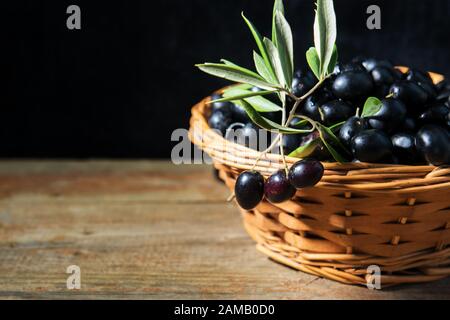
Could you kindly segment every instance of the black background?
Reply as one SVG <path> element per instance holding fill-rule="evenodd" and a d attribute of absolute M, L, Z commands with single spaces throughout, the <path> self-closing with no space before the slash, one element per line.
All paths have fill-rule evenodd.
<path fill-rule="evenodd" d="M 242 9 L 264 34 L 270 35 L 272 0 L 213 0 L 79 1 L 61 1 L 18 0 L 2 5 L 2 50 L 5 55 L 1 60 L 1 76 L 5 81 L 0 97 L 0 157 L 67 157 L 78 158 L 101 157 L 157 158 L 168 157 L 173 144 L 169 139 L 174 128 L 187 127 L 190 107 L 199 100 L 225 83 L 195 70 L 193 64 L 226 58 L 251 68 L 251 53 L 253 41 L 240 16 Z M 342 62 L 358 55 L 388 58 L 395 63 L 450 74 L 450 18 L 450 0 L 376 0 L 366 1 L 334 0 L 338 19 L 338 46 Z M 285 0 L 288 18 L 294 31 L 297 66 L 304 65 L 304 52 L 312 44 L 313 0 Z M 366 27 L 366 8 L 371 4 L 380 5 L 382 12 L 382 31 L 369 31 Z M 82 30 L 68 30 L 66 26 L 66 9 L 71 3 L 81 6 Z"/>

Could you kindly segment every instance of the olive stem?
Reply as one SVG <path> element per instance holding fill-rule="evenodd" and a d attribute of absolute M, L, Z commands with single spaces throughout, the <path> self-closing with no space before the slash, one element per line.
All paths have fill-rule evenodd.
<path fill-rule="evenodd" d="M 287 176 L 288 171 L 287 164 L 285 158 L 283 146 L 283 134 L 280 134 L 279 148 L 283 163 L 286 174 Z M 287 125 L 285 124 L 286 120 L 286 96 L 284 96 L 283 102 L 282 115 L 282 119 L 281 123 Z"/>
<path fill-rule="evenodd" d="M 254 169 L 262 158 L 264 156 L 274 148 L 277 144 L 277 143 L 281 136 L 281 134 L 278 134 L 272 143 L 266 150 L 262 151 L 258 157 L 255 161 L 255 162 L 250 170 L 250 171 L 254 170 Z"/>
<path fill-rule="evenodd" d="M 288 124 L 293 118 L 297 110 L 297 109 L 301 103 L 302 102 L 315 92 L 325 81 L 331 75 L 329 75 L 319 81 L 315 86 L 304 95 L 300 97 L 293 96 L 295 100 L 295 103 L 291 111 L 290 112 L 288 119 L 285 121 L 284 125 L 287 126 Z"/>

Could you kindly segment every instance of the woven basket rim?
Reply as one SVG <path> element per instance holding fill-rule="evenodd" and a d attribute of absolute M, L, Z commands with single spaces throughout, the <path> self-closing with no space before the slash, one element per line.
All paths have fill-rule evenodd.
<path fill-rule="evenodd" d="M 450 189 L 450 166 L 413 165 L 367 163 L 354 163 L 322 162 L 325 169 L 324 179 L 315 187 L 360 191 L 385 192 L 408 193 L 434 191 L 438 189 Z M 190 123 L 189 137 L 191 141 L 209 154 L 217 162 L 228 165 L 239 171 L 249 170 L 253 165 L 249 163 L 259 156 L 260 152 L 227 140 L 208 126 L 207 120 L 208 104 L 210 97 L 206 97 L 192 108 L 192 115 Z M 264 158 L 254 170 L 260 171 L 266 177 L 283 167 L 281 155 L 277 154 L 269 154 Z M 231 150 L 235 155 L 246 154 L 247 163 L 238 161 L 244 159 L 236 155 L 236 161 L 232 163 L 223 161 L 224 150 L 214 150 L 215 146 L 225 146 L 226 150 Z M 205 134 L 201 137 L 197 137 L 193 134 L 196 120 Z M 438 83 L 445 78 L 441 75 L 429 72 L 434 82 Z M 296 163 L 300 158 L 284 156 L 288 165 Z M 401 72 L 406 72 L 409 68 L 403 67 L 397 67 Z M 216 91 L 216 93 L 222 93 L 228 86 Z M 354 183 L 358 180 L 362 183 Z"/>

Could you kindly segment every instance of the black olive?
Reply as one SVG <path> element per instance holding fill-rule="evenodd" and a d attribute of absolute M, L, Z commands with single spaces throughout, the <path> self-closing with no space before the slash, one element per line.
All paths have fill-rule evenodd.
<path fill-rule="evenodd" d="M 413 82 L 409 81 L 398 81 L 391 86 L 390 91 L 394 98 L 398 99 L 404 102 L 408 107 L 413 106 L 415 107 L 424 105 L 428 99 L 427 93 L 417 84 Z"/>
<path fill-rule="evenodd" d="M 418 150 L 423 156 L 427 162 L 433 165 L 438 166 L 450 164 L 450 135 L 448 130 L 440 126 L 436 125 L 426 125 L 420 129 L 416 136 L 416 146 Z"/>
<path fill-rule="evenodd" d="M 288 155 L 299 147 L 302 141 L 304 135 L 300 134 L 285 134 L 287 135 L 283 135 L 282 141 L 282 145 L 284 152 L 285 155 Z"/>
<path fill-rule="evenodd" d="M 450 96 L 450 89 L 444 89 L 440 91 L 436 98 L 436 100 L 440 101 L 444 101 L 444 102 L 448 100 Z"/>
<path fill-rule="evenodd" d="M 231 115 L 227 115 L 223 112 L 219 110 L 220 111 L 213 112 L 210 117 L 208 121 L 209 126 L 213 129 L 220 131 L 223 137 L 224 136 L 228 127 L 230 126 L 232 122 Z"/>
<path fill-rule="evenodd" d="M 377 60 L 373 58 L 369 58 L 362 61 L 362 65 L 366 68 L 367 71 L 371 72 L 374 68 L 379 67 L 393 68 L 394 67 L 392 63 L 390 61 L 384 60 Z"/>
<path fill-rule="evenodd" d="M 395 74 L 394 76 L 393 70 L 385 67 L 375 67 L 371 72 L 372 77 L 374 81 L 375 85 L 379 86 L 386 85 L 392 85 L 396 79 Z"/>
<path fill-rule="evenodd" d="M 324 173 L 324 168 L 321 162 L 313 159 L 306 159 L 300 161 L 296 163 L 290 168 L 288 176 L 290 182 L 296 189 L 312 187 L 318 183 L 321 179 Z"/>
<path fill-rule="evenodd" d="M 433 84 L 433 81 L 429 73 L 420 71 L 421 70 L 413 69 L 409 69 L 407 73 L 406 74 L 406 79 L 410 81 L 417 82 L 422 82 L 426 83 Z"/>
<path fill-rule="evenodd" d="M 415 133 L 417 129 L 417 126 L 416 121 L 413 117 L 409 116 L 407 116 L 404 121 L 402 125 L 399 127 L 399 131 L 402 132 L 411 133 Z"/>
<path fill-rule="evenodd" d="M 400 100 L 391 98 L 387 98 L 382 100 L 382 105 L 379 111 L 370 117 L 369 123 L 373 129 L 378 129 L 383 130 L 389 133 L 395 130 L 400 125 L 404 122 L 407 112 L 405 105 Z"/>
<path fill-rule="evenodd" d="M 448 121 L 448 118 L 450 110 L 449 107 L 444 104 L 440 103 L 439 103 L 430 107 L 418 117 L 421 123 L 426 124 L 439 124 L 446 125 Z"/>
<path fill-rule="evenodd" d="M 295 74 L 293 79 L 292 86 L 292 92 L 295 96 L 299 97 L 303 96 L 308 93 L 308 91 L 312 89 L 316 83 L 318 81 L 317 80 L 312 72 L 308 70 L 307 72 L 301 71 L 303 70 L 298 70 Z"/>
<path fill-rule="evenodd" d="M 211 109 L 212 113 L 219 111 L 223 113 L 227 116 L 231 116 L 232 108 L 232 104 L 229 102 L 214 102 L 212 103 L 211 104 Z M 218 94 L 214 94 L 210 96 L 211 101 L 218 100 L 222 98 L 222 95 Z"/>
<path fill-rule="evenodd" d="M 415 143 L 415 136 L 405 133 L 399 133 L 391 137 L 391 139 L 394 149 L 394 153 L 399 159 L 401 163 L 406 164 L 412 164 L 418 162 L 418 154 Z"/>
<path fill-rule="evenodd" d="M 254 208 L 262 201 L 264 194 L 264 179 L 260 173 L 253 171 L 245 171 L 239 175 L 235 185 L 235 193 L 236 199 L 240 207 L 246 210 L 250 210 Z"/>
<path fill-rule="evenodd" d="M 346 122 L 340 129 L 339 133 L 339 137 L 342 143 L 348 147 L 350 147 L 352 138 L 361 131 L 369 129 L 369 127 L 368 123 L 366 119 L 355 116 L 349 118 Z"/>
<path fill-rule="evenodd" d="M 340 66 L 340 72 L 343 73 L 350 71 L 366 71 L 363 65 L 359 62 L 352 62 Z"/>
<path fill-rule="evenodd" d="M 362 162 L 377 163 L 389 162 L 392 157 L 393 152 L 393 148 L 391 140 L 383 131 L 374 129 L 363 131 L 354 136 L 351 143 L 351 147 L 354 157 Z"/>
<path fill-rule="evenodd" d="M 340 100 L 336 100 L 328 102 L 321 105 L 319 109 L 322 123 L 327 126 L 331 126 L 340 122 L 344 121 L 353 115 L 354 115 L 356 110 L 348 104 Z"/>
<path fill-rule="evenodd" d="M 232 104 L 231 107 L 231 112 L 233 120 L 233 121 L 245 123 L 250 121 L 250 119 L 245 110 L 241 105 L 237 104 Z"/>
<path fill-rule="evenodd" d="M 332 100 L 333 98 L 332 94 L 327 90 L 318 90 L 320 91 L 315 94 L 314 94 L 307 98 L 302 108 L 301 109 L 301 114 L 306 116 L 316 121 L 321 121 L 321 116 L 319 111 L 319 107 L 323 105 L 325 103 Z"/>
<path fill-rule="evenodd" d="M 437 92 L 433 84 L 431 84 L 427 82 L 417 82 L 418 85 L 426 92 L 428 97 L 428 101 L 430 101 L 434 100 L 437 96 Z"/>
<path fill-rule="evenodd" d="M 373 81 L 371 77 L 367 72 L 363 71 L 351 71 L 342 73 L 336 77 L 333 84 L 332 89 L 334 95 L 339 98 L 350 101 L 360 101 L 361 98 L 369 96 L 374 88 Z"/>
<path fill-rule="evenodd" d="M 270 202 L 275 203 L 281 203 L 286 201 L 292 198 L 295 194 L 296 190 L 290 183 L 286 175 L 285 170 L 279 170 L 268 178 L 264 186 L 264 195 Z"/>

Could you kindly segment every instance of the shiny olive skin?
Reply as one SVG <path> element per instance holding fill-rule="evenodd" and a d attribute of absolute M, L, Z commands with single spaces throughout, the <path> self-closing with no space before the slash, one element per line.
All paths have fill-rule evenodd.
<path fill-rule="evenodd" d="M 280 170 L 270 176 L 266 181 L 264 187 L 264 194 L 267 200 L 273 203 L 281 203 L 286 201 L 292 198 L 295 194 L 296 190 L 290 183 L 286 175 L 285 170 Z"/>
<path fill-rule="evenodd" d="M 247 147 L 255 150 L 259 150 L 260 137 L 260 135 L 265 134 L 269 134 L 268 132 L 261 129 L 256 125 L 252 122 L 249 122 L 240 128 L 238 123 L 232 124 L 231 126 L 234 130 L 235 143 L 238 143 Z M 227 138 L 231 140 L 230 135 L 227 130 Z M 267 145 L 266 147 L 261 149 L 266 149 Z"/>
<path fill-rule="evenodd" d="M 433 84 L 433 81 L 429 73 L 423 72 L 419 70 L 415 69 L 412 68 L 411 70 L 410 68 L 406 74 L 406 80 L 412 81 L 415 82 L 427 82 L 425 83 Z"/>
<path fill-rule="evenodd" d="M 268 119 L 277 123 L 280 123 L 282 119 L 282 113 L 280 112 L 267 112 L 269 113 L 264 113 L 261 115 Z"/>
<path fill-rule="evenodd" d="M 351 101 L 359 101 L 361 98 L 369 96 L 372 92 L 374 88 L 372 77 L 368 73 L 364 71 L 349 71 L 339 74 L 336 78 L 332 86 L 332 91 L 335 96 L 341 99 Z"/>
<path fill-rule="evenodd" d="M 355 116 L 351 117 L 351 119 L 350 117 L 340 129 L 339 133 L 339 137 L 342 143 L 348 147 L 350 147 L 352 138 L 357 134 L 362 131 L 369 129 L 369 125 L 366 119 Z"/>
<path fill-rule="evenodd" d="M 232 104 L 231 107 L 231 113 L 233 120 L 234 121 L 244 123 L 251 121 L 245 110 L 243 107 L 237 104 Z"/>
<path fill-rule="evenodd" d="M 379 163 L 388 162 L 392 157 L 393 152 L 393 148 L 391 140 L 383 131 L 374 129 L 363 131 L 355 135 L 352 140 L 351 145 L 352 153 L 356 159 L 362 162 L 375 163 Z"/>
<path fill-rule="evenodd" d="M 239 175 L 236 181 L 234 192 L 235 192 L 236 199 L 240 207 L 246 210 L 250 210 L 254 208 L 262 201 L 264 194 L 264 180 L 263 176 L 259 173 L 255 171 L 245 171 Z"/>
<path fill-rule="evenodd" d="M 211 103 L 211 109 L 212 113 L 216 112 L 217 111 L 223 112 L 224 114 L 228 116 L 231 115 L 232 109 L 232 104 L 229 102 L 213 102 L 215 103 Z M 211 101 L 217 100 L 222 98 L 222 95 L 218 94 L 214 94 L 210 96 Z"/>
<path fill-rule="evenodd" d="M 288 155 L 299 147 L 301 143 L 303 138 L 303 134 L 289 134 L 287 135 L 283 135 L 282 141 L 282 145 L 283 149 L 285 155 Z"/>
<path fill-rule="evenodd" d="M 444 90 L 440 90 L 436 98 L 437 101 L 441 101 L 444 102 L 448 100 L 450 96 L 450 89 L 442 89 Z"/>
<path fill-rule="evenodd" d="M 371 71 L 371 75 L 373 79 L 375 85 L 374 96 L 381 98 L 385 98 L 389 94 L 389 90 L 392 84 L 399 79 L 396 72 L 398 70 L 381 66 L 377 66 Z"/>
<path fill-rule="evenodd" d="M 217 111 L 212 113 L 208 121 L 209 126 L 213 129 L 218 130 L 219 130 L 223 137 L 225 134 L 227 129 L 231 124 L 232 122 L 231 115 L 227 115 L 223 113 L 225 112 L 219 111 Z"/>
<path fill-rule="evenodd" d="M 426 160 L 430 164 L 437 166 L 446 165 L 450 164 L 450 135 L 448 130 L 440 126 L 436 125 L 424 125 L 419 131 L 416 136 L 416 146 L 418 151 Z"/>
<path fill-rule="evenodd" d="M 423 89 L 417 84 L 413 82 L 409 81 L 398 81 L 392 85 L 389 92 L 394 96 L 392 97 L 402 101 L 408 106 L 421 106 L 425 104 L 428 100 L 428 96 L 424 89 Z"/>
<path fill-rule="evenodd" d="M 376 86 L 389 85 L 389 86 L 393 84 L 397 79 L 393 72 L 393 69 L 391 69 L 384 67 L 375 67 L 371 72 L 372 77 L 374 82 Z"/>
<path fill-rule="evenodd" d="M 440 103 L 433 105 L 430 107 L 424 112 L 419 116 L 419 121 L 423 124 L 437 124 L 446 125 L 448 122 L 448 117 L 450 112 L 450 108 L 447 105 Z"/>
<path fill-rule="evenodd" d="M 407 116 L 402 124 L 399 128 L 399 131 L 407 133 L 415 133 L 417 129 L 417 124 L 416 120 L 412 117 L 411 116 Z"/>
<path fill-rule="evenodd" d="M 350 71 L 366 71 L 364 67 L 361 63 L 357 62 L 352 62 L 342 65 L 340 65 L 340 73 L 344 73 Z"/>
<path fill-rule="evenodd" d="M 322 142 L 320 142 L 316 144 L 314 148 L 310 149 L 308 154 L 304 154 L 302 158 L 308 157 L 313 158 L 319 160 L 328 160 L 330 157 L 329 153 L 325 146 L 324 146 Z M 308 134 L 307 134 L 303 137 L 301 142 L 299 146 L 304 146 L 310 143 L 315 140 L 319 140 L 320 136 L 319 132 L 317 130 L 313 132 Z"/>
<path fill-rule="evenodd" d="M 410 134 L 404 133 L 399 133 L 392 136 L 391 139 L 393 146 L 394 150 L 394 154 L 398 157 L 400 162 L 404 164 L 412 164 L 418 162 L 418 154 L 415 143 L 415 136 Z"/>
<path fill-rule="evenodd" d="M 374 129 L 378 129 L 383 130 L 389 133 L 395 130 L 400 125 L 404 122 L 407 112 L 407 110 L 403 102 L 397 99 L 389 98 L 381 100 L 382 106 L 380 110 L 372 116 L 370 118 L 369 122 L 370 126 Z"/>
<path fill-rule="evenodd" d="M 298 162 L 293 165 L 290 169 L 288 174 L 288 178 L 291 185 L 297 189 L 312 187 L 316 185 L 321 179 L 324 173 L 324 168 L 321 162 L 316 160 L 310 159 L 306 159 Z"/>
<path fill-rule="evenodd" d="M 292 92 L 295 96 L 300 97 L 306 94 L 307 92 L 313 88 L 317 81 L 313 73 L 309 70 L 306 72 L 302 70 L 299 70 L 295 72 L 292 84 Z"/>
<path fill-rule="evenodd" d="M 355 114 L 355 109 L 348 104 L 340 100 L 335 100 L 324 103 L 320 107 L 320 116 L 323 124 L 327 126 L 331 126 L 346 120 L 354 114 Z"/>
<path fill-rule="evenodd" d="M 379 60 L 371 58 L 370 58 L 362 61 L 362 65 L 366 68 L 366 70 L 370 72 L 377 67 L 383 67 L 391 69 L 394 67 L 392 63 L 390 61 L 386 60 Z"/>
<path fill-rule="evenodd" d="M 301 114 L 302 114 L 316 121 L 320 121 L 321 120 L 321 116 L 318 108 L 328 101 L 331 101 L 333 98 L 332 94 L 329 91 L 325 90 L 320 90 L 319 92 L 307 98 L 302 108 L 301 109 Z"/>

